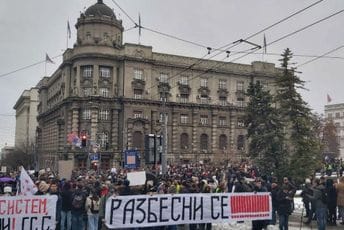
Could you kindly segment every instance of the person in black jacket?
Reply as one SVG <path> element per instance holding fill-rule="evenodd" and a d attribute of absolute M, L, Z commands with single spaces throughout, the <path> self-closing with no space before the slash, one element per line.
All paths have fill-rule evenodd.
<path fill-rule="evenodd" d="M 286 185 L 282 185 L 282 187 L 277 196 L 278 205 L 277 212 L 279 216 L 279 229 L 282 230 L 287 230 L 288 228 L 288 222 L 289 216 L 291 213 L 291 203 L 293 198 L 290 196 L 289 189 Z"/>
<path fill-rule="evenodd" d="M 63 185 L 61 195 L 62 200 L 61 217 L 60 225 L 61 230 L 66 230 L 64 229 L 71 230 L 71 222 L 72 218 L 71 214 L 72 204 L 72 196 L 71 187 L 69 182 L 67 182 Z"/>
<path fill-rule="evenodd" d="M 331 226 L 335 226 L 336 224 L 336 216 L 337 210 L 336 212 L 337 204 L 337 194 L 336 189 L 334 186 L 333 180 L 331 179 L 327 179 L 326 183 L 326 187 L 325 190 L 327 194 L 327 201 L 328 215 L 329 213 L 328 220 L 328 224 Z"/>
<path fill-rule="evenodd" d="M 83 188 L 81 184 L 78 184 L 76 189 L 72 197 L 72 207 L 71 211 L 72 217 L 72 230 L 84 230 L 84 220 L 83 218 L 86 211 L 85 208 L 86 195 L 83 190 Z"/>
<path fill-rule="evenodd" d="M 268 224 L 268 220 L 253 220 L 252 223 L 252 230 L 261 230 L 265 228 L 266 228 L 267 224 Z M 267 192 L 267 189 L 264 185 L 263 187 L 262 180 L 259 178 L 258 178 L 255 180 L 253 193 L 254 192 Z"/>

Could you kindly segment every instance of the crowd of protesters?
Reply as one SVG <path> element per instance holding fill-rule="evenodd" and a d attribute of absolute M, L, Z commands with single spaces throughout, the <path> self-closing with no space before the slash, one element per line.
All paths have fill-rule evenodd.
<path fill-rule="evenodd" d="M 278 219 L 279 229 L 288 229 L 289 218 L 294 208 L 293 199 L 296 193 L 297 187 L 285 176 L 281 182 L 272 176 L 259 176 L 259 171 L 246 160 L 238 164 L 228 165 L 197 164 L 169 165 L 167 174 L 163 176 L 158 172 L 152 169 L 146 168 L 147 175 L 151 175 L 143 186 L 130 186 L 130 182 L 126 177 L 127 170 L 123 169 L 108 171 L 78 170 L 74 171 L 70 180 L 62 178 L 50 171 L 41 171 L 31 176 L 38 189 L 36 195 L 54 195 L 58 197 L 56 208 L 56 229 L 78 230 L 89 229 L 87 230 L 106 229 L 104 224 L 105 216 L 105 204 L 107 199 L 112 196 L 122 196 L 144 194 L 169 194 L 188 193 L 259 192 L 270 192 L 272 199 L 272 220 L 258 220 L 252 221 L 252 230 L 264 229 L 269 225 L 276 225 Z M 302 195 L 305 208 L 306 223 L 310 223 L 314 215 L 321 230 L 327 223 L 327 216 L 330 225 L 336 224 L 338 207 L 341 224 L 344 220 L 344 180 L 343 176 L 338 182 L 324 178 L 308 178 L 302 191 Z M 189 224 L 188 229 L 192 230 L 201 229 L 212 229 L 212 223 L 206 224 Z M 16 195 L 11 186 L 5 186 L 2 190 L 3 195 Z M 162 227 L 154 227 L 154 229 L 181 229 L 181 226 L 164 226 Z M 326 201 L 322 191 L 326 191 Z"/>

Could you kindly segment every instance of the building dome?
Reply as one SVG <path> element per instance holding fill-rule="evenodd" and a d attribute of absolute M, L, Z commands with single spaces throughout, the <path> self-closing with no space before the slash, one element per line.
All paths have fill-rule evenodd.
<path fill-rule="evenodd" d="M 95 4 L 91 6 L 85 11 L 85 15 L 88 16 L 103 16 L 114 17 L 115 19 L 115 15 L 113 11 L 113 10 L 106 5 L 104 4 L 102 0 L 97 0 L 99 1 Z"/>

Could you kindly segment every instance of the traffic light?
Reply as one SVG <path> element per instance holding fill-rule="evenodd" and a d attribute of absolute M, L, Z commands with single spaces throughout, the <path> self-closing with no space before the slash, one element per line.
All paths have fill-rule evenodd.
<path fill-rule="evenodd" d="M 87 136 L 86 135 L 82 135 L 81 145 L 82 147 L 86 147 L 87 141 Z"/>

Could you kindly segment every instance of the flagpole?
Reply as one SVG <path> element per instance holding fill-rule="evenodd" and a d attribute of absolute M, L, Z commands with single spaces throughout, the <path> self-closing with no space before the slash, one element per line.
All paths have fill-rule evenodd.
<path fill-rule="evenodd" d="M 43 76 L 47 76 L 47 61 L 45 61 L 45 75 Z"/>

